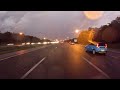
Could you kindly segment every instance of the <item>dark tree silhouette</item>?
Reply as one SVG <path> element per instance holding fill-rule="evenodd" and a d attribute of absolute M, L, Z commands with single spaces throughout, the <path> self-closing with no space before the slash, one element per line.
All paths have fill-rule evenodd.
<path fill-rule="evenodd" d="M 28 42 L 32 43 L 32 42 L 36 43 L 34 42 L 40 42 L 42 41 L 38 38 L 33 36 L 26 35 L 22 35 L 22 36 L 18 34 L 20 33 L 13 33 L 9 32 L 1 33 L 0 31 L 0 44 L 6 44 L 10 43 L 19 44 L 25 42 L 25 43 Z"/>

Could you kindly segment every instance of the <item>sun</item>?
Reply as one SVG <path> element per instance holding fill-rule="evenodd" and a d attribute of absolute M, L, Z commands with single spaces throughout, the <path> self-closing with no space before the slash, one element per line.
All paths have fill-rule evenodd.
<path fill-rule="evenodd" d="M 84 14 L 88 19 L 92 20 L 96 20 L 102 17 L 104 12 L 105 11 L 84 11 Z"/>

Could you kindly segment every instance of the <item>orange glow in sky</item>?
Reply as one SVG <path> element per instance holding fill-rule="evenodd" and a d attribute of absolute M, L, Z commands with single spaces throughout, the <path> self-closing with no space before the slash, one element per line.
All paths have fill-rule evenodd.
<path fill-rule="evenodd" d="M 84 11 L 85 16 L 89 19 L 91 20 L 95 20 L 98 19 L 103 16 L 104 11 Z"/>

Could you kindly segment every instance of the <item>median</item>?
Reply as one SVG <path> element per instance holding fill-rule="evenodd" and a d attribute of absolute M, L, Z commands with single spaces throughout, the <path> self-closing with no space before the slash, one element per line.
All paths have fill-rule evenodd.
<path fill-rule="evenodd" d="M 17 51 L 28 49 L 33 48 L 44 46 L 42 44 L 40 45 L 30 45 L 18 46 L 10 46 L 0 47 L 0 55 L 3 54 L 4 54 Z"/>

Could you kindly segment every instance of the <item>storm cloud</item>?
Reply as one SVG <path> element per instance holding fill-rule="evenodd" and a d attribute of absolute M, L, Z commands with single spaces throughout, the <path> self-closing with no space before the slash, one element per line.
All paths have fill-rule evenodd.
<path fill-rule="evenodd" d="M 84 11 L 1 11 L 0 14 L 0 31 L 3 32 L 7 31 L 16 32 L 24 32 L 22 33 L 33 35 L 41 38 L 44 37 L 50 38 L 52 39 L 56 38 L 61 39 L 68 37 L 74 37 L 73 31 L 78 28 L 79 29 L 87 29 L 88 27 L 95 26 L 100 27 L 102 25 L 109 23 L 113 20 L 118 16 L 120 15 L 120 11 L 105 11 L 103 15 L 100 19 L 96 20 L 88 20 L 85 16 L 83 12 Z"/>

